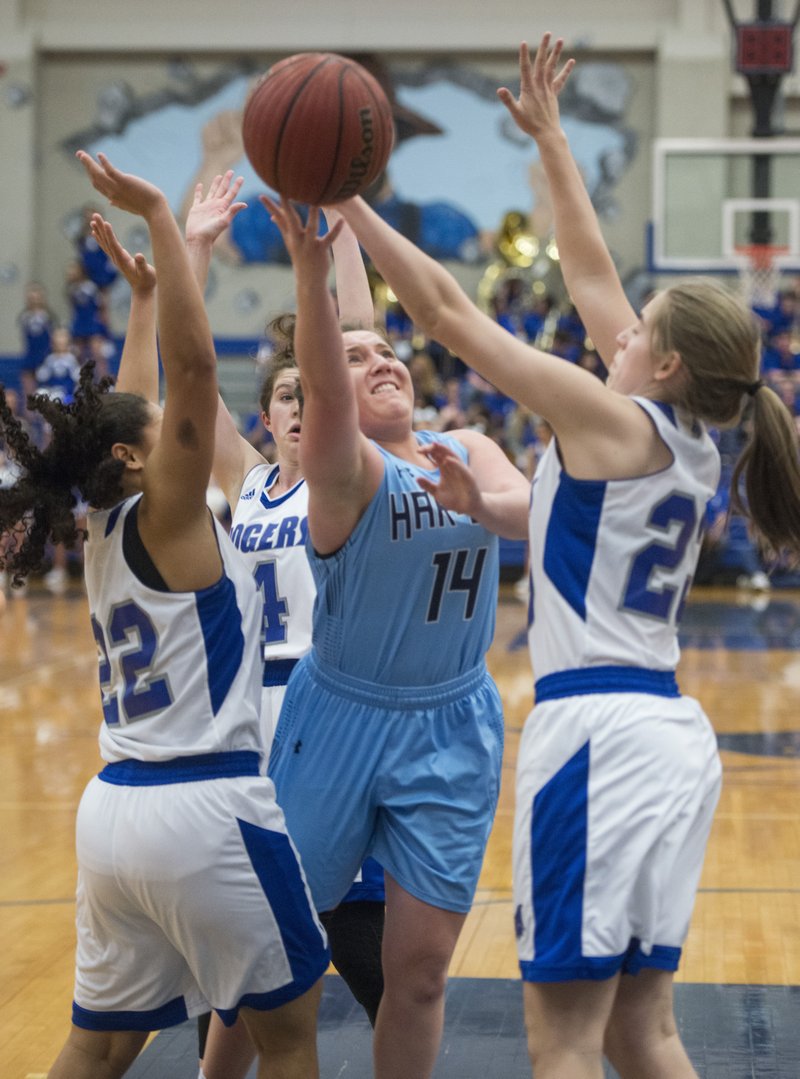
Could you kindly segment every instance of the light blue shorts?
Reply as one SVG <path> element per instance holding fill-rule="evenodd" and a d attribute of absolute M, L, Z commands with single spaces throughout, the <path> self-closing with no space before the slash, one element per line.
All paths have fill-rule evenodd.
<path fill-rule="evenodd" d="M 496 686 L 483 665 L 450 682 L 433 687 L 385 687 L 348 677 L 323 665 L 312 653 L 301 660 L 291 675 L 268 767 L 293 840 L 298 848 L 314 902 L 320 911 L 332 910 L 346 894 L 365 856 L 371 854 L 406 891 L 430 905 L 462 913 L 470 909 L 495 811 L 499 789 L 503 741 L 502 707 Z"/>

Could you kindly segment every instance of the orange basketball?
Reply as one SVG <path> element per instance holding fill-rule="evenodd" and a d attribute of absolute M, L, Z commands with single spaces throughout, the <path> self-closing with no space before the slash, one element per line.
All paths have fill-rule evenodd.
<path fill-rule="evenodd" d="M 242 131 L 245 151 L 256 173 L 272 190 L 289 199 L 314 205 L 334 204 L 362 192 L 378 178 L 386 166 L 395 139 L 392 108 L 378 81 L 357 62 L 332 53 L 301 53 L 286 58 L 271 67 L 252 92 L 245 106 Z"/>

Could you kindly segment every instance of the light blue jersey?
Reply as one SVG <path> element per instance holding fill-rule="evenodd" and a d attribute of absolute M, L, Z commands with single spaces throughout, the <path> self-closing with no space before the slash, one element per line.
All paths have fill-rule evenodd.
<path fill-rule="evenodd" d="M 427 686 L 450 680 L 482 663 L 493 638 L 498 578 L 498 538 L 465 515 L 445 511 L 417 484 L 418 476 L 438 477 L 379 448 L 386 463 L 382 483 L 347 542 L 336 553 L 322 558 L 310 549 L 309 558 L 318 591 L 314 612 L 314 649 L 326 667 L 366 681 L 397 686 Z M 467 450 L 457 439 L 432 432 L 416 432 L 419 443 L 442 442 L 467 462 Z"/>
<path fill-rule="evenodd" d="M 366 855 L 371 854 L 408 893 L 440 909 L 468 912 L 474 894 L 498 796 L 503 739 L 502 702 L 484 663 L 494 632 L 498 575 L 498 539 L 468 517 L 443 511 L 416 481 L 423 475 L 435 479 L 438 474 L 412 465 L 381 449 L 385 467 L 380 487 L 343 548 L 326 558 L 308 551 L 317 586 L 312 651 L 300 660 L 289 680 L 269 766 L 292 835 L 300 851 L 313 898 L 321 911 L 338 905 Z M 467 449 L 451 436 L 417 431 L 419 443 L 443 442 L 467 462 Z"/>
<path fill-rule="evenodd" d="M 265 463 L 253 467 L 246 476 L 233 516 L 230 538 L 252 572 L 263 600 L 263 644 L 264 666 L 261 712 L 262 735 L 265 747 L 269 751 L 284 699 L 286 684 L 297 660 L 308 652 L 311 646 L 313 608 L 316 590 L 307 555 L 308 488 L 304 480 L 300 480 L 287 492 L 273 496 L 270 492 L 278 480 L 280 465 Z M 383 901 L 385 897 L 383 870 L 374 859 L 367 859 L 352 887 L 342 901 Z"/>

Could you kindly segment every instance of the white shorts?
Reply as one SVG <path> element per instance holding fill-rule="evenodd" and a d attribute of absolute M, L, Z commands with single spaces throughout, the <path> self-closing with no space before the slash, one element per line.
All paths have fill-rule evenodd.
<path fill-rule="evenodd" d="M 90 781 L 81 800 L 76 825 L 78 862 L 76 982 L 73 1021 L 80 1027 L 103 1030 L 156 1030 L 214 1008 L 229 1026 L 242 1005 L 268 1011 L 302 994 L 322 976 L 329 962 L 325 936 L 312 905 L 304 877 L 269 780 L 255 773 L 203 779 L 186 773 L 171 779 L 168 770 L 193 758 L 163 766 L 128 761 L 110 766 Z M 206 758 L 252 757 L 257 764 L 257 754 L 214 754 Z"/>
<path fill-rule="evenodd" d="M 281 709 L 286 692 L 286 684 L 280 685 L 263 686 L 261 693 L 260 722 L 261 736 L 266 759 L 268 760 Z"/>
<path fill-rule="evenodd" d="M 293 658 L 265 660 L 263 671 L 260 716 L 260 723 L 265 759 L 268 759 L 286 692 L 288 680 L 298 660 Z"/>
<path fill-rule="evenodd" d="M 714 731 L 698 703 L 691 698 L 632 693 L 591 694 L 544 701 L 536 706 L 526 722 L 519 749 L 513 853 L 515 924 L 523 980 L 541 982 L 610 978 L 620 970 L 631 974 L 646 966 L 675 971 L 693 907 L 721 781 L 721 768 Z"/>

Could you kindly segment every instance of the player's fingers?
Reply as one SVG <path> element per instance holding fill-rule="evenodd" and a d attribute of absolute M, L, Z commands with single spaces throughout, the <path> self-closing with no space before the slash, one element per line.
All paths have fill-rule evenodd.
<path fill-rule="evenodd" d="M 519 60 L 520 80 L 521 88 L 530 86 L 532 78 L 532 64 L 529 47 L 526 41 L 520 43 L 519 56 Z"/>
<path fill-rule="evenodd" d="M 570 59 L 565 64 L 563 69 L 553 81 L 553 85 L 554 91 L 558 94 L 563 88 L 575 66 L 575 59 Z"/>
<path fill-rule="evenodd" d="M 97 154 L 97 160 L 102 169 L 109 178 L 116 179 L 120 178 L 124 175 L 114 166 L 103 152 L 99 151 Z"/>
<path fill-rule="evenodd" d="M 81 150 L 77 152 L 76 156 L 84 167 L 93 185 L 100 191 L 105 182 L 105 176 L 103 171 L 95 160 L 87 153 Z"/>
<path fill-rule="evenodd" d="M 281 216 L 283 209 L 280 201 L 275 201 L 270 196 L 261 194 L 263 195 L 259 195 L 259 200 L 275 218 Z"/>
<path fill-rule="evenodd" d="M 236 198 L 244 182 L 244 176 L 239 176 L 231 182 L 228 192 L 228 197 L 231 202 Z M 229 178 L 233 176 L 232 169 L 229 174 Z"/>
<path fill-rule="evenodd" d="M 113 258 L 115 253 L 114 249 L 116 238 L 108 222 L 101 218 L 97 221 L 93 220 L 91 224 L 93 234 L 104 251 Z"/>
<path fill-rule="evenodd" d="M 433 443 L 421 448 L 422 452 L 426 453 L 429 457 L 437 459 L 448 456 L 450 452 L 448 448 L 440 443 Z"/>
<path fill-rule="evenodd" d="M 543 72 L 549 49 L 551 37 L 551 33 L 548 31 L 543 34 L 535 55 L 533 62 L 533 70 L 534 76 L 539 76 Z"/>
<path fill-rule="evenodd" d="M 329 244 L 332 244 L 339 235 L 344 227 L 345 224 L 344 219 L 340 218 L 329 229 L 325 238 Z"/>
<path fill-rule="evenodd" d="M 549 52 L 546 59 L 545 68 L 548 78 L 552 78 L 552 74 L 557 68 L 564 43 L 562 38 L 558 38 Z"/>
<path fill-rule="evenodd" d="M 506 88 L 501 88 L 497 90 L 497 95 L 499 99 L 511 115 L 516 119 L 524 115 L 518 104 L 516 99 L 510 91 Z"/>

